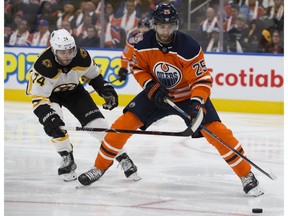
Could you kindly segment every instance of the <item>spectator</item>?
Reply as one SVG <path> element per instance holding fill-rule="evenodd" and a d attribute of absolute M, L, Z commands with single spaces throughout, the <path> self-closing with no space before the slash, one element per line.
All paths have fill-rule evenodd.
<path fill-rule="evenodd" d="M 239 6 L 235 4 L 231 6 L 231 15 L 225 22 L 223 27 L 225 32 L 226 30 L 227 32 L 233 28 L 235 28 L 236 24 L 236 21 L 239 14 Z"/>
<path fill-rule="evenodd" d="M 91 17 L 90 13 L 86 13 L 85 15 L 84 13 L 83 21 L 77 28 L 73 29 L 73 35 L 79 40 L 84 39 L 87 35 L 87 27 L 91 25 L 92 24 L 93 26 L 92 19 L 92 15 Z"/>
<path fill-rule="evenodd" d="M 215 27 L 219 27 L 215 9 L 211 7 L 208 7 L 206 11 L 206 18 L 200 25 L 200 31 L 205 34 L 202 35 L 208 40 L 210 39 L 211 35 L 211 33 Z"/>
<path fill-rule="evenodd" d="M 58 29 L 60 29 L 62 24 L 62 21 L 69 21 L 71 24 L 71 22 L 75 22 L 74 20 L 75 18 L 74 13 L 75 9 L 73 5 L 67 3 L 66 5 L 65 3 L 63 10 L 63 14 L 62 12 L 58 13 L 58 18 L 56 24 Z"/>
<path fill-rule="evenodd" d="M 72 24 L 72 28 L 78 28 L 84 22 L 84 18 L 85 14 L 89 14 L 91 18 L 91 22 L 94 26 L 96 24 L 97 20 L 97 16 L 95 12 L 95 5 L 91 2 L 82 2 L 80 10 L 76 13 L 77 15 L 75 17 L 75 25 L 71 23 Z"/>
<path fill-rule="evenodd" d="M 10 38 L 12 31 L 11 32 L 11 27 L 4 27 L 4 43 L 5 45 L 9 43 Z"/>
<path fill-rule="evenodd" d="M 58 27 L 56 27 L 56 22 L 58 18 L 57 15 L 58 5 L 54 2 L 56 1 L 45 0 L 41 1 L 40 7 L 38 12 L 38 16 L 37 25 L 41 19 L 46 20 L 49 22 L 49 26 L 50 30 L 54 30 Z M 35 30 L 37 31 L 37 27 Z"/>
<path fill-rule="evenodd" d="M 34 32 L 37 28 L 38 22 L 37 16 L 40 6 L 39 1 L 35 0 L 27 0 L 27 4 L 25 4 L 25 9 L 23 9 L 23 18 L 28 21 L 30 32 Z"/>
<path fill-rule="evenodd" d="M 71 22 L 71 27 L 74 28 L 79 26 L 82 22 L 85 11 L 85 6 L 86 2 L 82 2 L 79 9 L 77 10 L 76 11 L 74 15 L 75 15 L 75 22 L 74 26 Z"/>
<path fill-rule="evenodd" d="M 255 19 L 262 19 L 264 17 L 265 13 L 265 12 L 264 8 L 260 5 L 258 0 L 249 0 L 249 20 L 251 21 Z"/>
<path fill-rule="evenodd" d="M 246 23 L 246 21 L 245 23 L 246 17 L 244 15 L 240 14 L 237 18 L 235 29 L 234 27 L 232 30 L 235 30 L 235 34 L 237 35 L 237 38 L 241 45 L 242 47 L 243 45 L 244 36 L 248 34 L 247 32 L 249 31 L 249 27 Z M 230 32 L 231 34 L 231 29 Z"/>
<path fill-rule="evenodd" d="M 120 4 L 117 4 L 117 11 L 115 12 L 115 16 L 119 18 L 120 17 L 122 17 L 125 12 L 126 8 L 126 4 L 128 0 L 122 0 Z M 133 2 L 136 13 L 137 18 L 138 17 L 142 17 L 141 6 L 141 5 L 138 0 L 133 0 L 129 2 Z"/>
<path fill-rule="evenodd" d="M 261 33 L 263 29 L 263 25 L 261 20 L 254 20 L 250 22 L 249 30 L 244 32 L 243 37 L 243 45 L 245 52 L 259 52 L 259 42 L 261 38 Z"/>
<path fill-rule="evenodd" d="M 243 49 L 238 39 L 237 33 L 233 32 L 236 30 L 234 28 L 228 32 L 225 36 L 226 36 L 227 40 L 224 41 L 227 41 L 227 49 L 226 51 L 230 53 L 230 52 L 243 53 Z"/>
<path fill-rule="evenodd" d="M 11 6 L 10 10 L 11 8 L 12 17 L 15 17 L 16 14 L 20 12 L 22 13 L 22 16 L 24 16 L 24 14 L 27 14 L 24 12 L 27 12 L 27 7 L 28 5 L 23 2 L 21 1 L 23 0 L 11 0 Z M 24 18 L 26 17 L 24 17 L 22 17 Z M 26 18 L 25 20 L 27 20 Z"/>
<path fill-rule="evenodd" d="M 117 25 L 117 20 L 114 15 L 115 8 L 114 4 L 110 3 L 106 3 L 105 8 L 105 28 L 104 33 L 105 31 L 105 36 L 104 47 L 107 48 L 113 48 L 120 47 L 122 46 L 121 41 L 122 41 L 121 38 L 120 29 Z M 97 26 L 99 31 L 100 31 L 100 24 L 99 22 Z M 126 38 L 124 35 L 124 42 Z M 122 38 L 123 40 L 123 35 Z"/>
<path fill-rule="evenodd" d="M 219 36 L 220 29 L 217 27 L 216 27 L 212 30 L 211 34 L 211 38 L 208 43 L 206 50 L 208 52 L 220 52 L 221 50 Z"/>
<path fill-rule="evenodd" d="M 87 30 L 87 37 L 86 37 L 83 39 L 79 40 L 79 43 L 78 41 L 79 46 L 84 47 L 94 47 L 99 48 L 100 46 L 100 40 L 98 36 L 97 32 L 94 26 L 92 24 L 88 26 L 86 32 Z"/>
<path fill-rule="evenodd" d="M 135 2 L 134 0 L 126 0 L 125 5 L 125 7 L 123 15 L 118 19 L 118 23 L 119 27 L 120 27 L 125 30 L 125 34 L 127 35 L 127 34 L 131 29 L 136 28 L 137 28 L 138 24 L 140 20 L 140 16 L 138 16 L 136 15 Z"/>
<path fill-rule="evenodd" d="M 272 41 L 271 36 L 271 32 L 272 30 L 268 28 L 267 29 L 263 29 L 262 33 L 261 34 L 261 38 L 259 42 L 260 52 L 265 52 L 265 49 L 266 45 Z"/>
<path fill-rule="evenodd" d="M 230 16 L 231 18 L 232 13 L 231 15 L 231 8 L 232 10 L 231 5 L 232 7 L 231 2 L 230 0 L 224 0 L 224 11 L 225 17 L 223 18 L 228 19 Z"/>
<path fill-rule="evenodd" d="M 16 30 L 23 19 L 23 13 L 22 11 L 18 11 L 15 15 L 13 20 L 13 24 L 12 22 L 11 27 L 12 31 L 15 31 Z"/>
<path fill-rule="evenodd" d="M 95 8 L 95 13 L 97 17 L 100 17 L 101 11 L 101 0 L 90 0 L 90 2 L 92 2 L 95 6 L 96 10 Z"/>
<path fill-rule="evenodd" d="M 4 5 L 4 26 L 6 27 L 10 27 L 11 29 L 11 25 L 13 21 L 13 6 L 10 0 L 5 0 Z"/>
<path fill-rule="evenodd" d="M 274 29 L 271 34 L 272 36 L 271 42 L 267 43 L 264 50 L 265 53 L 284 53 L 284 50 L 282 46 L 281 45 L 281 41 L 280 32 L 278 30 Z"/>
<path fill-rule="evenodd" d="M 31 35 L 29 39 L 31 43 L 31 46 L 43 46 L 45 47 L 50 46 L 50 42 L 49 41 L 50 37 L 49 24 L 47 20 L 40 20 L 38 27 L 38 31 L 37 31 Z"/>
<path fill-rule="evenodd" d="M 28 30 L 28 25 L 27 21 L 23 19 L 20 23 L 16 31 L 12 33 L 11 37 L 10 35 L 9 44 L 7 45 L 12 46 L 29 46 L 29 42 L 28 39 L 30 34 Z"/>
<path fill-rule="evenodd" d="M 60 30 L 61 28 L 66 30 L 72 35 L 73 34 L 73 30 L 71 26 L 71 23 L 69 21 L 65 20 L 63 20 L 61 24 Z"/>
<path fill-rule="evenodd" d="M 264 9 L 268 9 L 267 8 L 274 5 L 274 0 L 262 0 L 262 7 L 263 5 Z"/>
<path fill-rule="evenodd" d="M 248 1 L 244 1 L 246 2 L 241 5 L 240 6 L 240 13 L 241 13 L 247 18 L 246 22 L 253 21 L 251 20 L 258 19 L 262 19 L 264 17 L 265 13 L 265 12 L 264 8 L 260 5 L 258 0 L 250 0 Z"/>
<path fill-rule="evenodd" d="M 268 19 L 273 21 L 273 27 L 277 29 L 278 31 L 282 31 L 284 26 L 284 6 L 282 0 L 274 0 L 274 5 L 267 8 L 266 13 Z"/>
<path fill-rule="evenodd" d="M 105 38 L 104 47 L 107 48 L 119 48 L 123 46 L 123 44 L 121 42 L 121 37 L 123 40 L 123 32 L 121 36 L 120 30 L 121 32 L 121 29 L 117 26 L 111 23 L 112 22 L 107 22 L 106 27 L 105 34 Z M 125 41 L 125 37 L 124 35 L 124 39 Z"/>
<path fill-rule="evenodd" d="M 104 17 L 106 21 L 111 22 L 115 22 L 114 12 L 115 10 L 115 6 L 111 3 L 107 2 L 104 6 Z M 101 27 L 101 21 L 102 20 L 98 19 L 96 25 L 95 25 L 99 35 L 100 35 Z M 101 14 L 96 15 L 99 17 L 100 15 Z M 101 4 L 100 2 L 99 4 Z"/>

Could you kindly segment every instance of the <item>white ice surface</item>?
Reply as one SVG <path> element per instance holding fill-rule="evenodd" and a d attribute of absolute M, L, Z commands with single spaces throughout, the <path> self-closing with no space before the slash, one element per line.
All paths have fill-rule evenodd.
<path fill-rule="evenodd" d="M 4 102 L 4 138 L 5 142 L 4 147 L 4 212 L 6 216 L 28 215 L 33 216 L 74 216 L 85 215 L 110 216 L 165 216 L 169 215 L 184 216 L 253 216 L 252 208 L 263 208 L 262 216 L 284 216 L 284 142 L 283 115 L 265 115 L 230 113 L 219 113 L 224 123 L 233 130 L 236 137 L 240 140 L 248 158 L 264 170 L 268 172 L 272 171 L 279 178 L 273 181 L 253 167 L 253 171 L 258 179 L 261 187 L 266 192 L 263 196 L 255 198 L 245 195 L 242 189 L 241 182 L 219 155 L 214 147 L 207 143 L 205 139 L 193 139 L 185 137 L 173 137 L 141 135 L 134 135 L 128 142 L 125 148 L 138 167 L 142 181 L 134 182 L 125 178 L 123 172 L 115 163 L 99 181 L 90 186 L 79 189 L 75 189 L 77 181 L 66 183 L 57 174 L 60 158 L 32 111 L 32 106 L 28 103 Z M 96 139 L 85 132 L 70 131 L 70 139 L 74 146 L 74 156 L 78 166 L 77 173 L 81 174 L 92 167 L 100 144 Z M 181 131 L 185 129 L 184 122 L 178 117 L 168 117 L 151 126 L 148 130 L 175 131 Z M 110 112 L 101 109 L 110 124 L 121 114 L 122 108 L 118 108 Z M 65 123 L 69 126 L 80 126 L 76 119 L 66 110 L 64 110 Z"/>

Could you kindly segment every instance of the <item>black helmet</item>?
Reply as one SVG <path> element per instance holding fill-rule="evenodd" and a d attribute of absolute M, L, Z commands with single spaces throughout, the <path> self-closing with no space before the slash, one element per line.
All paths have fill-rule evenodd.
<path fill-rule="evenodd" d="M 152 13 L 153 24 L 164 23 L 175 23 L 177 26 L 178 24 L 178 13 L 174 6 L 170 3 L 162 3 L 164 4 L 157 5 Z"/>

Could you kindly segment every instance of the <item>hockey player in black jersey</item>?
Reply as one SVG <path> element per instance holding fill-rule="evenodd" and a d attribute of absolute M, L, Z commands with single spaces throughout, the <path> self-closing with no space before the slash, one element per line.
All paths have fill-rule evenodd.
<path fill-rule="evenodd" d="M 51 46 L 46 49 L 38 58 L 30 71 L 30 76 L 26 91 L 26 94 L 32 96 L 33 111 L 43 126 L 45 133 L 49 136 L 57 151 L 62 158 L 61 166 L 58 170 L 58 174 L 63 176 L 64 181 L 71 181 L 77 179 L 75 171 L 77 167 L 73 155 L 73 147 L 70 141 L 63 119 L 62 106 L 66 107 L 79 121 L 83 127 L 91 127 L 106 128 L 108 125 L 102 113 L 92 99 L 90 95 L 79 81 L 79 78 L 93 87 L 96 91 L 105 101 L 102 108 L 111 110 L 118 106 L 118 95 L 111 84 L 103 79 L 100 69 L 85 49 L 77 47 L 74 39 L 66 29 L 61 29 L 51 32 L 50 42 Z M 104 132 L 90 134 L 96 137 L 100 142 L 103 138 Z"/>

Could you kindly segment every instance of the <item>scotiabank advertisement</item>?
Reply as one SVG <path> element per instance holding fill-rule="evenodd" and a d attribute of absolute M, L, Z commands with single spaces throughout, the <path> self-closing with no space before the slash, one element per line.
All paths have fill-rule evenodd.
<path fill-rule="evenodd" d="M 214 81 L 211 98 L 222 99 L 280 102 L 284 102 L 284 57 L 277 55 L 253 55 L 231 54 L 209 54 L 205 54 L 206 66 L 211 72 Z M 28 78 L 28 72 L 30 68 L 36 60 L 38 55 L 45 49 L 41 48 L 5 47 L 4 58 L 4 86 L 5 90 L 12 89 L 21 89 L 25 90 Z M 120 67 L 120 62 L 121 50 L 88 50 L 90 54 L 95 60 L 100 67 L 103 75 L 106 80 L 111 82 L 117 79 L 117 73 Z M 141 89 L 138 84 L 131 74 L 125 82 L 112 82 L 119 94 L 136 95 Z M 86 86 L 87 90 L 91 87 Z"/>
<path fill-rule="evenodd" d="M 212 73 L 213 81 L 212 98 L 240 100 L 248 100 L 271 101 L 284 102 L 284 56 L 261 55 L 217 54 L 206 54 L 206 65 Z"/>

